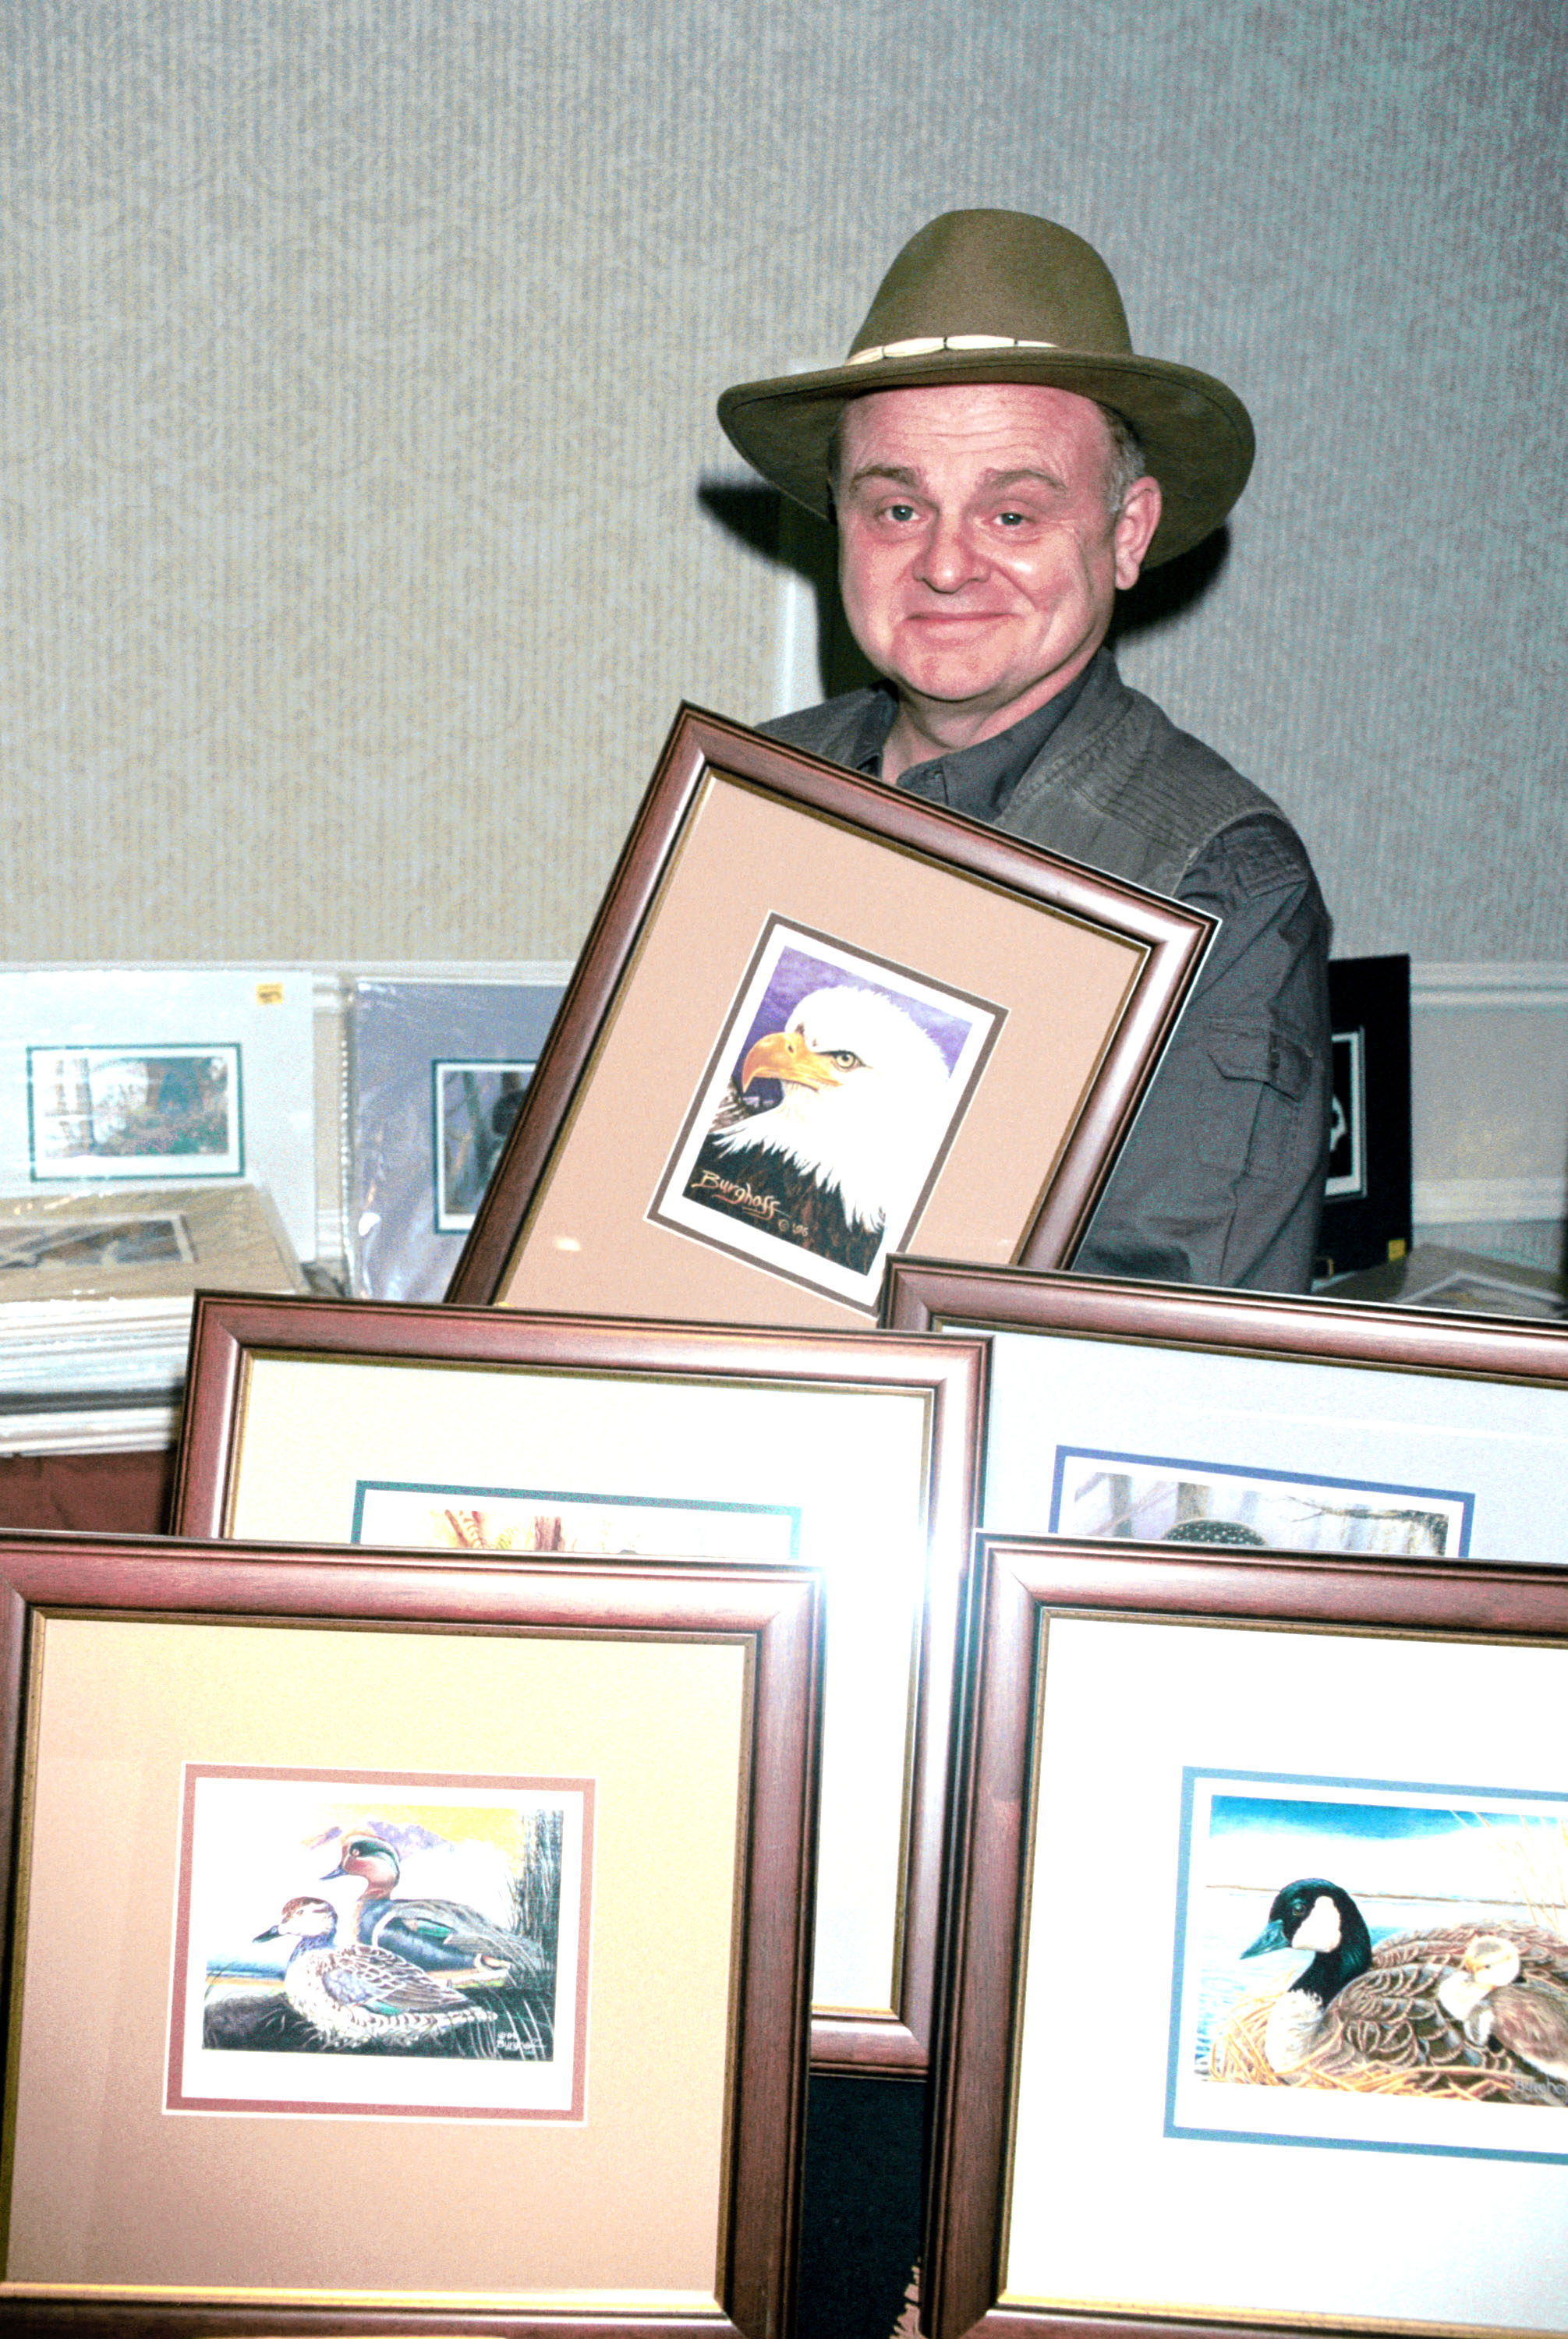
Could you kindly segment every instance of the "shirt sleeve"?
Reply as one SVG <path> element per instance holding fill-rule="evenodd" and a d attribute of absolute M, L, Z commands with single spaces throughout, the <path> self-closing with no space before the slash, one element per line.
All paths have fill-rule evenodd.
<path fill-rule="evenodd" d="M 1305 850 L 1282 816 L 1248 814 L 1220 832 L 1188 865 L 1176 898 L 1219 915 L 1222 923 L 1072 1266 L 1081 1272 L 1291 1292 L 1307 1290 L 1317 1242 L 1327 1153 L 1331 1067 L 1326 972 L 1330 922 Z"/>

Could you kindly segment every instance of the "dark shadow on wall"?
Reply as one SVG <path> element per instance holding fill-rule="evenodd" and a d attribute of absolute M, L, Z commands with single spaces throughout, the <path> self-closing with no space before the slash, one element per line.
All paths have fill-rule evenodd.
<path fill-rule="evenodd" d="M 1129 590 L 1119 595 L 1109 637 L 1112 648 L 1121 642 L 1145 637 L 1187 616 L 1208 596 L 1229 561 L 1231 544 L 1229 526 L 1222 526 L 1188 551 L 1143 574 Z"/>
<path fill-rule="evenodd" d="M 864 686 L 876 677 L 852 638 L 843 617 L 837 584 L 836 534 L 833 527 L 765 484 L 704 479 L 698 486 L 697 499 L 704 511 L 736 541 L 806 582 L 816 604 L 820 696 L 830 696 Z"/>
<path fill-rule="evenodd" d="M 863 686 L 875 677 L 848 631 L 837 587 L 836 534 L 833 527 L 764 484 L 706 479 L 698 484 L 697 500 L 705 514 L 738 543 L 807 583 L 816 601 L 822 695 L 826 697 Z M 1226 567 L 1230 555 L 1230 529 L 1222 527 L 1189 551 L 1144 575 L 1131 590 L 1119 597 L 1109 637 L 1111 645 L 1148 637 L 1185 617 L 1208 597 Z"/>

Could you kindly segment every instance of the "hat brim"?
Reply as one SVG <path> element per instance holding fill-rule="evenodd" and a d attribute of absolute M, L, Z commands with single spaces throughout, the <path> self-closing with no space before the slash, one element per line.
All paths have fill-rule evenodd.
<path fill-rule="evenodd" d="M 732 387 L 717 401 L 720 425 L 748 463 L 793 498 L 823 517 L 830 511 L 826 454 L 839 415 L 850 399 L 884 390 L 948 384 L 1038 383 L 1070 390 L 1113 408 L 1137 430 L 1163 495 L 1162 517 L 1143 566 L 1170 559 L 1203 539 L 1221 522 L 1240 495 L 1252 467 L 1256 441 L 1247 409 L 1223 383 L 1197 370 L 1156 359 L 1016 346 L 989 350 L 940 350 L 916 357 L 884 359 Z"/>

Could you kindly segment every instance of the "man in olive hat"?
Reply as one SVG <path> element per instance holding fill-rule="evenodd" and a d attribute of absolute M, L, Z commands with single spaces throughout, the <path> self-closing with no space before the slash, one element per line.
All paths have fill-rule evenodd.
<path fill-rule="evenodd" d="M 1329 921 L 1302 844 L 1270 799 L 1121 680 L 1106 642 L 1117 590 L 1209 534 L 1240 494 L 1252 462 L 1253 429 L 1242 403 L 1222 383 L 1187 367 L 1135 354 L 1114 280 L 1089 244 L 1059 225 L 1016 212 L 967 210 L 938 217 L 895 260 L 843 367 L 733 388 L 718 401 L 721 424 L 751 464 L 788 494 L 838 523 L 843 604 L 854 637 L 884 682 L 765 725 L 774 735 L 1058 852 L 1218 913 L 1224 922 L 1075 1261 L 1081 1270 L 1286 1290 L 1307 1288 L 1315 1251 L 1326 1150 L 1329 1064 L 1326 966 Z"/>

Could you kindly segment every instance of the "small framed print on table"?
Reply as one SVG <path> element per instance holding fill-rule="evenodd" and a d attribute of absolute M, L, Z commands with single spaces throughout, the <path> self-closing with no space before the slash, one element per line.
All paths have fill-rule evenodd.
<path fill-rule="evenodd" d="M 972 1680 L 955 1810 L 950 1937 L 921 2328 L 934 2339 L 1093 2332 L 1103 2339 L 1360 2330 L 1440 2334 L 1568 2332 L 1568 1573 L 981 1538 L 973 1584 Z"/>
<path fill-rule="evenodd" d="M 1 1800 L 16 1807 L 0 2324 L 36 2332 L 450 2333 L 758 2339 L 789 2325 L 808 2035 L 811 1864 L 820 1689 L 821 1584 L 802 1569 L 328 1552 L 38 1536 L 0 1540 Z"/>
<path fill-rule="evenodd" d="M 984 1345 L 877 1334 L 676 1327 L 441 1308 L 205 1297 L 197 1300 L 174 1506 L 176 1531 L 188 1534 L 468 1550 L 679 1554 L 814 1564 L 823 1572 L 830 1620 L 814 1989 L 814 2059 L 820 2068 L 921 2070 L 928 2054 L 956 1621 L 978 1478 Z"/>
<path fill-rule="evenodd" d="M 345 1009 L 348 1209 L 345 1229 L 354 1297 L 434 1302 L 442 1298 L 563 994 L 567 966 L 522 965 L 508 980 L 363 978 L 350 984 Z"/>
<path fill-rule="evenodd" d="M 874 1318 L 886 1257 L 898 1248 L 1052 1267 L 1070 1258 L 1213 933 L 1213 919 L 691 708 L 678 717 L 447 1295 L 460 1303 L 680 1320 L 851 1326 Z"/>
<path fill-rule="evenodd" d="M 1568 1548 L 1568 1338 L 1561 1328 L 1245 1292 L 1224 1292 L 1061 1275 L 1001 1274 L 942 1263 L 897 1259 L 890 1268 L 886 1318 L 897 1328 L 991 1336 L 984 1527 L 1001 1533 L 1382 1554 L 1418 1561 L 1476 1556 L 1524 1565 Z"/>
<path fill-rule="evenodd" d="M 1317 1274 L 1326 1278 L 1385 1265 L 1404 1256 L 1412 1239 L 1412 1199 L 1410 966 L 1407 955 L 1331 962 L 1328 969 L 1333 1054 L 1330 1154 L 1326 1186 Z"/>

